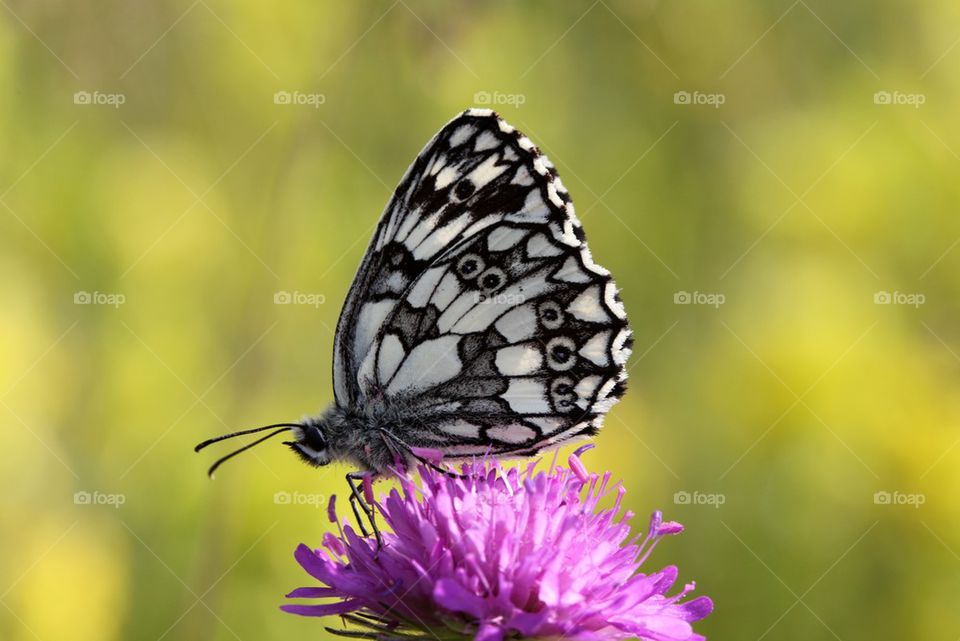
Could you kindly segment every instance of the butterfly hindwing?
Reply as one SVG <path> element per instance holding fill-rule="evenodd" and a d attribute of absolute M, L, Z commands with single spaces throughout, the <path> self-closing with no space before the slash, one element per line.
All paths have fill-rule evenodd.
<path fill-rule="evenodd" d="M 471 239 L 430 267 L 438 275 L 424 274 L 397 307 L 375 348 L 369 351 L 358 374 L 366 397 L 380 396 L 407 404 L 416 418 L 416 434 L 406 435 L 449 452 L 472 453 L 532 450 L 595 430 L 602 416 L 623 392 L 624 363 L 629 352 L 629 331 L 609 278 L 588 269 L 575 249 L 552 240 L 537 226 L 515 226 L 504 223 Z M 428 293 L 418 294 L 417 286 L 434 281 Z M 506 229 L 513 247 L 503 247 Z"/>
<path fill-rule="evenodd" d="M 597 430 L 604 415 L 622 394 L 631 339 L 625 314 L 609 272 L 593 262 L 569 198 L 552 165 L 525 137 L 487 110 L 470 110 L 447 125 L 420 155 L 400 185 L 379 226 L 338 326 L 338 376 L 346 377 L 337 388 L 355 403 L 384 402 L 404 409 L 411 419 L 399 437 L 411 444 L 435 447 L 452 456 L 491 453 L 534 453 L 543 448 Z"/>

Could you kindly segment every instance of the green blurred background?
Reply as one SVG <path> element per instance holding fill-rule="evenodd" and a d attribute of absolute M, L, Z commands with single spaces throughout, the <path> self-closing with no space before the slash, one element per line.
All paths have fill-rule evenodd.
<path fill-rule="evenodd" d="M 0 4 L 0 301 L 0 421 L 0 639 L 41 641 L 324 638 L 319 622 L 280 614 L 282 592 L 307 581 L 290 556 L 298 541 L 317 543 L 326 527 L 321 497 L 343 490 L 343 467 L 309 470 L 277 444 L 262 447 L 208 481 L 204 470 L 215 454 L 194 455 L 191 446 L 209 435 L 312 413 L 331 400 L 331 343 L 339 308 L 377 217 L 404 170 L 435 130 L 468 105 L 493 106 L 550 154 L 572 194 L 598 260 L 617 276 L 636 336 L 630 391 L 613 412 L 586 463 L 626 479 L 629 507 L 643 516 L 658 507 L 688 530 L 659 547 L 651 564 L 676 563 L 718 607 L 699 629 L 713 639 L 955 639 L 960 635 L 959 476 L 960 280 L 960 122 L 957 118 L 960 10 L 955 2 L 694 1 L 252 3 L 209 0 L 138 3 L 3 0 Z M 298 293 L 299 304 L 274 304 L 278 292 Z"/>

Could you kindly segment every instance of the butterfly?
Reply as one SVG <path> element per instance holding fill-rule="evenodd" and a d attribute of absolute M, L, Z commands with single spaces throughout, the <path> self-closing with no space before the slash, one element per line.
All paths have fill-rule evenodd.
<path fill-rule="evenodd" d="M 597 433 L 605 415 L 624 393 L 632 341 L 624 307 L 609 271 L 594 262 L 570 198 L 553 165 L 529 139 L 489 109 L 468 109 L 445 125 L 424 148 L 406 172 L 383 213 L 342 308 L 335 334 L 333 364 L 334 402 L 320 415 L 221 436 L 197 445 L 197 450 L 229 437 L 274 430 L 215 462 L 209 473 L 231 457 L 283 432 L 293 434 L 286 444 L 303 461 L 316 467 L 343 460 L 359 468 L 347 480 L 395 469 L 398 462 L 424 461 L 422 451 L 440 452 L 445 458 L 526 456 Z"/>

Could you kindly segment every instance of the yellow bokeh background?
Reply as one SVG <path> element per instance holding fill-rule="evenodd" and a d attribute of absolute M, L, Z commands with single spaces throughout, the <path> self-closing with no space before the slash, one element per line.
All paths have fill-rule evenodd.
<path fill-rule="evenodd" d="M 960 636 L 960 507 L 956 495 L 960 473 L 960 305 L 960 125 L 957 120 L 960 7 L 947 1 L 897 2 L 749 1 L 451 2 L 428 0 L 258 4 L 220 0 L 82 3 L 9 1 L 0 3 L 0 301 L 0 638 L 14 641 L 327 638 L 320 623 L 279 613 L 283 592 L 309 581 L 291 558 L 298 542 L 318 543 L 329 525 L 318 497 L 344 492 L 343 466 L 309 470 L 275 442 L 234 461 L 211 483 L 204 474 L 215 453 L 193 454 L 192 445 L 212 434 L 312 414 L 331 400 L 331 329 L 377 217 L 409 162 L 441 124 L 468 106 L 492 106 L 549 153 L 573 197 L 597 259 L 616 276 L 636 335 L 629 392 L 610 416 L 585 463 L 624 479 L 638 528 L 655 508 L 688 528 L 657 548 L 650 565 L 674 564 L 716 601 L 716 612 L 697 629 L 712 639 L 954 639 Z M 274 305 L 280 291 L 309 295 L 316 304 Z M 308 104 L 276 104 L 277 91 L 308 97 Z"/>

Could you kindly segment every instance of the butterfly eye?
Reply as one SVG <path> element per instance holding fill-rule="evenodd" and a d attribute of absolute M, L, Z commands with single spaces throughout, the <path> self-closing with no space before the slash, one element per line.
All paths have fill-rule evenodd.
<path fill-rule="evenodd" d="M 547 362 L 552 369 L 559 371 L 569 370 L 575 365 L 576 361 L 575 353 L 576 345 L 572 339 L 564 337 L 557 337 L 550 340 L 547 344 L 546 348 Z"/>
<path fill-rule="evenodd" d="M 464 279 L 474 279 L 484 268 L 484 262 L 480 257 L 474 254 L 467 254 L 458 261 L 456 269 L 457 273 Z"/>
<path fill-rule="evenodd" d="M 544 327 L 548 329 L 558 329 L 563 323 L 563 313 L 559 305 L 552 301 L 546 301 L 541 303 L 538 309 L 541 322 Z"/>
<path fill-rule="evenodd" d="M 327 442 L 326 438 L 322 431 L 317 426 L 311 425 L 304 429 L 304 442 L 309 445 L 314 449 L 319 450 L 326 448 Z"/>
<path fill-rule="evenodd" d="M 459 200 L 465 200 L 475 193 L 476 187 L 472 180 L 466 178 L 457 183 L 457 184 L 454 188 L 454 196 Z"/>
<path fill-rule="evenodd" d="M 482 289 L 487 292 L 494 291 L 502 285 L 505 279 L 505 273 L 500 269 L 495 267 L 491 267 L 481 274 L 479 279 L 479 283 Z"/>

